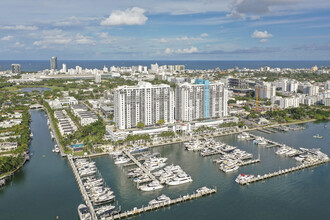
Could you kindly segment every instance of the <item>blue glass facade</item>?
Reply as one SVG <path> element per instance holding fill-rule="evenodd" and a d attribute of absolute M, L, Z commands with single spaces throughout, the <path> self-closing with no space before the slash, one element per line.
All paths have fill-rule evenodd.
<path fill-rule="evenodd" d="M 195 82 L 195 84 L 203 84 L 204 86 L 204 94 L 203 111 L 203 115 L 204 119 L 210 117 L 210 92 L 209 87 L 210 83 L 209 80 L 200 79 L 196 79 Z"/>

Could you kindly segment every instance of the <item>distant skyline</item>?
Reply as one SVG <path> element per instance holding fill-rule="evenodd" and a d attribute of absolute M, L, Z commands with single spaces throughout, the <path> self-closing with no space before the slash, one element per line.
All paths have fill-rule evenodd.
<path fill-rule="evenodd" d="M 61 60 L 212 60 L 330 60 L 330 1 L 318 0 L 214 0 L 172 0 L 154 1 L 150 0 L 128 1 L 99 0 L 99 1 L 82 0 L 78 2 L 59 0 L 55 1 L 35 0 L 2 0 L 0 11 L 0 60 L 46 60 L 53 56 L 57 56 Z"/>

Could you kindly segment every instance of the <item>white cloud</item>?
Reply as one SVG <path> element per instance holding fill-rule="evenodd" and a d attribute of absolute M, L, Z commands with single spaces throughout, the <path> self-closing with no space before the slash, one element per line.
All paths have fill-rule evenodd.
<path fill-rule="evenodd" d="M 261 39 L 260 42 L 263 43 L 267 42 L 269 40 L 267 39 Z"/>
<path fill-rule="evenodd" d="M 41 39 L 34 42 L 33 45 L 37 46 L 41 46 L 43 48 L 51 48 L 57 45 L 95 45 L 96 43 L 93 39 L 93 38 L 89 36 L 85 36 L 81 34 L 72 35 L 68 33 L 66 33 L 59 29 L 55 29 L 55 30 L 46 31 L 42 31 L 41 35 Z"/>
<path fill-rule="evenodd" d="M 62 30 L 56 29 L 54 30 L 46 31 L 42 31 L 41 38 L 41 40 L 37 41 L 34 42 L 33 45 L 40 46 L 44 47 L 42 48 L 47 48 L 48 46 L 57 45 L 65 45 L 70 43 L 73 41 L 72 37 L 66 35 Z"/>
<path fill-rule="evenodd" d="M 69 18 L 54 22 L 54 25 L 57 26 L 69 26 L 76 25 L 80 23 L 79 19 L 74 16 L 73 16 L 69 17 Z"/>
<path fill-rule="evenodd" d="M 246 14 L 238 12 L 235 8 L 231 13 L 226 15 L 227 17 L 237 19 L 241 19 L 245 20 L 246 18 Z"/>
<path fill-rule="evenodd" d="M 78 44 L 89 45 L 95 45 L 96 43 L 91 37 L 85 36 L 82 35 L 78 33 L 75 38 L 74 43 Z"/>
<path fill-rule="evenodd" d="M 118 10 L 115 11 L 110 14 L 110 16 L 101 22 L 101 25 L 110 26 L 132 25 L 141 25 L 145 24 L 148 19 L 144 14 L 145 10 L 141 8 L 137 7 L 132 7 L 134 8 L 129 8 L 124 11 Z"/>
<path fill-rule="evenodd" d="M 15 47 L 19 48 L 24 47 L 24 44 L 23 44 L 19 42 L 15 42 L 14 47 Z"/>
<path fill-rule="evenodd" d="M 255 30 L 251 36 L 253 38 L 263 39 L 273 37 L 273 35 L 269 33 L 267 32 L 269 31 L 264 30 L 266 31 L 261 31 Z"/>
<path fill-rule="evenodd" d="M 165 49 L 164 53 L 168 55 L 171 54 L 189 54 L 198 52 L 198 49 L 197 48 L 192 46 L 193 47 L 188 48 L 180 49 L 175 50 L 168 48 Z"/>
<path fill-rule="evenodd" d="M 169 40 L 165 38 L 162 38 L 158 40 L 160 43 L 165 43 L 169 42 Z"/>
<path fill-rule="evenodd" d="M 191 43 L 193 41 L 202 41 L 204 38 L 210 36 L 206 33 L 203 33 L 199 36 L 195 37 L 191 37 L 185 36 L 172 38 L 168 38 L 152 39 L 160 43 L 177 42 L 187 42 Z"/>
<path fill-rule="evenodd" d="M 36 30 L 39 28 L 35 26 L 16 25 L 14 26 L 1 26 L 0 29 L 7 30 Z"/>
<path fill-rule="evenodd" d="M 258 15 L 253 15 L 248 18 L 253 21 L 261 19 L 262 18 Z"/>
<path fill-rule="evenodd" d="M 116 39 L 114 37 L 108 36 L 110 35 L 106 32 L 101 33 L 99 34 L 99 38 L 101 38 L 101 39 L 100 43 L 105 44 L 109 44 L 114 43 L 112 42 Z"/>
<path fill-rule="evenodd" d="M 165 54 L 172 54 L 174 51 L 172 49 L 168 48 L 165 49 Z"/>
<path fill-rule="evenodd" d="M 14 37 L 10 35 L 8 35 L 3 37 L 2 36 L 1 41 L 8 41 L 13 39 Z"/>

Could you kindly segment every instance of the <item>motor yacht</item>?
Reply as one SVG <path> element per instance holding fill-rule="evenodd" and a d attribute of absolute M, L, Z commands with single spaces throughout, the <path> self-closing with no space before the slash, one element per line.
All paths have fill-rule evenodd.
<path fill-rule="evenodd" d="M 155 199 L 151 200 L 149 203 L 150 206 L 152 206 L 156 205 L 169 203 L 171 199 L 165 195 L 164 194 L 160 196 L 159 196 Z"/>
<path fill-rule="evenodd" d="M 92 220 L 92 217 L 88 208 L 85 204 L 80 204 L 78 207 L 78 213 L 80 220 Z"/>
<path fill-rule="evenodd" d="M 140 186 L 140 190 L 145 191 L 151 191 L 158 190 L 163 188 L 163 184 L 162 186 L 159 181 L 155 180 L 148 184 Z"/>
<path fill-rule="evenodd" d="M 178 175 L 178 176 L 170 180 L 166 181 L 166 184 L 171 186 L 183 184 L 188 183 L 193 181 L 191 177 L 190 176 L 186 174 L 181 174 L 183 175 Z"/>

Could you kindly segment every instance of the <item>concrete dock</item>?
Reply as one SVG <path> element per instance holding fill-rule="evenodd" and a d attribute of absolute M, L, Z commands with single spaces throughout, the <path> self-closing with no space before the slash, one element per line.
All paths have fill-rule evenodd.
<path fill-rule="evenodd" d="M 105 218 L 103 219 L 106 220 L 111 220 L 125 218 L 136 216 L 136 215 L 159 209 L 165 207 L 184 202 L 200 198 L 204 196 L 213 194 L 217 192 L 217 189 L 215 188 L 213 189 L 209 189 L 208 191 L 199 193 L 188 194 L 180 197 L 176 199 L 171 199 L 169 202 L 151 206 L 149 205 L 144 207 L 143 205 L 141 208 L 135 208 L 116 215 Z"/>
<path fill-rule="evenodd" d="M 330 159 L 326 159 L 328 160 L 323 160 L 313 163 L 298 165 L 298 166 L 282 170 L 277 171 L 272 173 L 265 174 L 261 176 L 259 175 L 249 180 L 240 182 L 241 185 L 248 185 L 248 184 L 256 182 L 261 181 L 274 177 L 287 174 L 293 172 L 316 166 L 327 163 L 330 161 Z"/>
<path fill-rule="evenodd" d="M 77 168 L 72 158 L 69 155 L 68 160 L 71 167 L 75 178 L 79 187 L 79 189 L 83 198 L 83 199 L 85 202 L 90 211 L 92 219 L 93 220 L 97 220 L 97 219 L 94 208 L 90 199 L 84 186 L 80 176 L 78 172 Z"/>
<path fill-rule="evenodd" d="M 129 151 L 125 150 L 124 149 L 123 153 L 128 156 L 131 160 L 132 161 L 146 174 L 148 175 L 150 179 L 154 181 L 157 180 L 155 176 L 143 165 L 132 155 L 131 154 Z"/>

